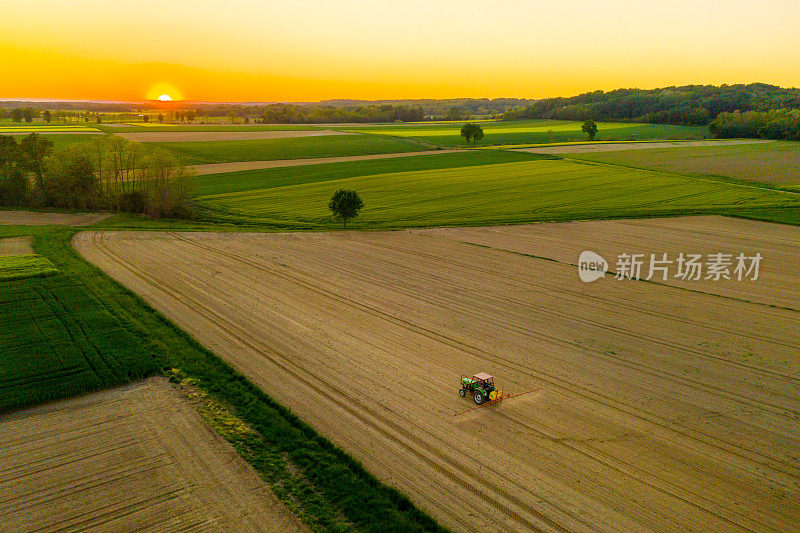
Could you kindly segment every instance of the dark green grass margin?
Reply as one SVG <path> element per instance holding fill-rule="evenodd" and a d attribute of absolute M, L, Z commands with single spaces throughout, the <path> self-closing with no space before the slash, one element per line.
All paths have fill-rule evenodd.
<path fill-rule="evenodd" d="M 240 454 L 297 510 L 306 524 L 316 531 L 408 532 L 419 531 L 446 531 L 430 517 L 418 509 L 400 492 L 379 482 L 358 463 L 176 326 L 130 291 L 81 258 L 69 243 L 76 230 L 66 228 L 28 227 L 0 227 L 0 236 L 35 235 L 34 250 L 53 262 L 61 272 L 48 278 L 32 278 L 3 283 L 18 284 L 16 291 L 47 292 L 47 283 L 56 283 L 59 288 L 46 302 L 62 323 L 74 324 L 65 334 L 60 329 L 53 337 L 53 350 L 66 349 L 55 342 L 58 338 L 83 344 L 85 337 L 107 340 L 106 344 L 91 341 L 86 350 L 127 351 L 135 371 L 127 371 L 123 366 L 107 373 L 103 379 L 77 381 L 72 375 L 83 376 L 87 373 L 65 374 L 59 378 L 62 388 L 43 387 L 43 395 L 11 397 L 2 407 L 2 411 L 118 385 L 142 377 L 159 373 L 179 374 L 195 381 L 198 387 L 229 407 L 258 434 L 242 442 L 232 442 Z M 21 358 L 41 344 L 42 335 L 30 329 L 28 343 L 16 340 L 17 349 L 12 356 Z M 13 300 L 0 307 L 0 322 L 5 323 L 5 315 L 14 313 Z M 26 390 L 35 387 L 35 376 L 26 375 Z M 0 293 L 7 295 L 13 292 L 9 286 L 0 283 Z M 5 366 L 10 356 L 3 350 L 0 354 Z"/>

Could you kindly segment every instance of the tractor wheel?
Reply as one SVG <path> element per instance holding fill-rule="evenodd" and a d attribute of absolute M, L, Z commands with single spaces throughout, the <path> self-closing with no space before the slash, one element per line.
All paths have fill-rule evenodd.
<path fill-rule="evenodd" d="M 484 401 L 484 397 L 482 393 L 480 392 L 475 392 L 474 396 L 474 400 L 477 405 L 481 405 Z"/>
<path fill-rule="evenodd" d="M 465 388 L 463 388 L 459 390 L 459 393 L 462 398 L 465 397 L 466 397 L 467 391 Z"/>

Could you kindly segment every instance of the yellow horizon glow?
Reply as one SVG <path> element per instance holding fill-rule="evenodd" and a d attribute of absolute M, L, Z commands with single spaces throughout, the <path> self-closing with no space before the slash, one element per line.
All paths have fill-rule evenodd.
<path fill-rule="evenodd" d="M 0 98 L 50 98 L 136 101 L 153 100 L 166 93 L 174 100 L 203 101 L 315 101 L 325 99 L 374 99 L 492 97 L 538 98 L 625 87 L 651 88 L 675 85 L 765 82 L 783 86 L 797 86 L 800 79 L 800 34 L 795 27 L 800 17 L 800 1 L 778 0 L 758 5 L 746 0 L 678 0 L 656 3 L 627 0 L 547 2 L 508 0 L 500 6 L 474 0 L 406 0 L 402 2 L 354 0 L 349 2 L 228 0 L 223 8 L 211 0 L 164 3 L 159 0 L 82 0 L 80 9 L 59 0 L 29 0 L 4 6 L 0 26 L 4 41 L 0 46 Z"/>

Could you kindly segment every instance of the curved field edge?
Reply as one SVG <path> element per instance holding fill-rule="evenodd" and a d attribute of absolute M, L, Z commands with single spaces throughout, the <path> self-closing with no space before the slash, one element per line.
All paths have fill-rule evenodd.
<path fill-rule="evenodd" d="M 186 380 L 227 408 L 256 432 L 251 434 L 221 432 L 289 507 L 299 511 L 302 520 L 315 531 L 445 531 L 434 520 L 414 506 L 406 496 L 378 481 L 358 463 L 176 326 L 134 294 L 81 258 L 70 244 L 76 230 L 65 228 L 28 227 L 0 227 L 1 236 L 33 234 L 35 251 L 53 262 L 61 272 L 48 278 L 27 279 L 8 283 L 28 283 L 27 289 L 38 293 L 44 290 L 38 282 L 57 281 L 61 290 L 51 295 L 47 303 L 61 314 L 62 320 L 73 321 L 70 312 L 83 308 L 92 312 L 68 334 L 73 342 L 86 342 L 75 337 L 80 334 L 108 337 L 108 332 L 100 328 L 111 326 L 114 335 L 109 351 L 124 343 L 132 350 L 130 361 L 135 369 L 120 368 L 106 378 L 76 383 L 72 375 L 57 376 L 61 386 L 34 398 L 14 397 L 0 409 L 4 411 L 123 384 L 138 378 L 160 373 Z M 104 319 L 95 332 L 90 318 L 99 316 Z M 13 306 L 0 306 L 0 316 L 11 313 Z M 39 337 L 31 337 L 29 345 L 37 345 Z M 26 377 L 32 382 L 39 377 L 34 375 Z"/>

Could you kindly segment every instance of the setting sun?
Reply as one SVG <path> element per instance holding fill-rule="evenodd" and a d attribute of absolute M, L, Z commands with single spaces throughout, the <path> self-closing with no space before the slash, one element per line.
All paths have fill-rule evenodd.
<path fill-rule="evenodd" d="M 183 98 L 182 94 L 172 85 L 168 83 L 158 83 L 150 88 L 147 92 L 147 100 L 157 100 L 163 102 L 168 102 L 182 100 Z"/>

